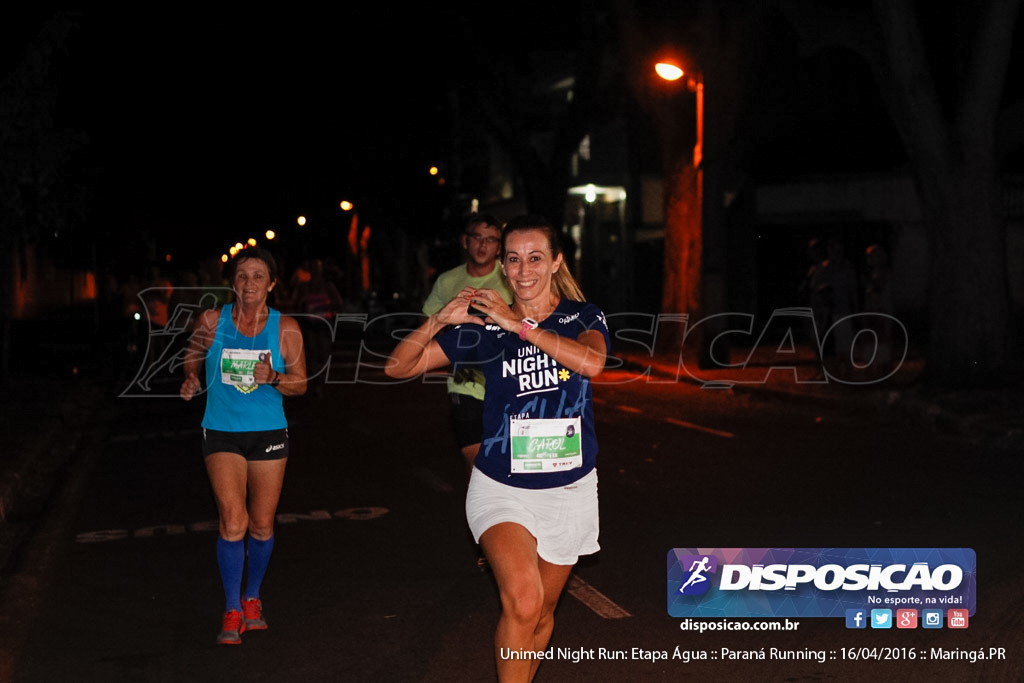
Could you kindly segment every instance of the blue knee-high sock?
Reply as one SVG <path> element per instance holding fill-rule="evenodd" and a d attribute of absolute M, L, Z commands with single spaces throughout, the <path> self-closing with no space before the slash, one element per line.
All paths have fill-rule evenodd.
<path fill-rule="evenodd" d="M 240 597 L 242 578 L 245 562 L 245 547 L 243 541 L 228 541 L 222 538 L 218 538 L 217 549 L 217 559 L 225 594 L 225 611 L 237 610 L 241 612 L 241 601 Z"/>
<path fill-rule="evenodd" d="M 265 540 L 260 540 L 249 537 L 247 541 L 248 551 L 247 583 L 245 593 L 245 598 L 258 598 L 260 594 L 260 586 L 265 574 L 274 545 L 274 535 Z"/>

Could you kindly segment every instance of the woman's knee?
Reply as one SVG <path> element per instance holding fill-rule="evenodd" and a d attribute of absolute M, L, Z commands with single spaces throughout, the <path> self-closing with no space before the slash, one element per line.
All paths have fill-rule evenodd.
<path fill-rule="evenodd" d="M 243 513 L 222 515 L 219 525 L 221 536 L 227 540 L 238 540 L 244 537 L 249 527 L 249 521 L 248 516 L 244 512 Z"/>
<path fill-rule="evenodd" d="M 266 520 L 260 520 L 252 516 L 249 517 L 248 531 L 249 535 L 254 538 L 261 541 L 269 539 L 273 534 L 273 518 Z"/>
<path fill-rule="evenodd" d="M 543 588 L 539 580 L 531 581 L 526 577 L 517 577 L 511 585 L 501 587 L 501 595 L 504 612 L 517 621 L 525 623 L 535 624 L 539 622 L 544 611 L 545 603 Z"/>

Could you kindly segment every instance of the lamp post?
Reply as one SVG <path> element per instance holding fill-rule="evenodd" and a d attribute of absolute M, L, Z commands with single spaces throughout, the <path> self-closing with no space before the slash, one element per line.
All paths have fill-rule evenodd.
<path fill-rule="evenodd" d="M 669 62 L 658 62 L 655 66 L 655 71 L 659 77 L 672 83 L 687 76 L 687 88 L 696 94 L 696 140 L 693 152 L 693 168 L 700 168 L 703 156 L 704 103 L 704 85 L 702 76 L 699 74 L 695 76 L 688 76 L 682 68 Z"/>
<path fill-rule="evenodd" d="M 691 293 L 687 298 L 686 312 L 690 314 L 688 335 L 693 335 L 690 347 L 698 352 L 698 364 L 703 367 L 713 367 L 725 358 L 713 359 L 711 345 L 722 330 L 721 313 L 727 310 L 727 283 L 726 272 L 727 258 L 725 226 L 721 213 L 724 205 L 716 198 L 721 196 L 721 163 L 724 153 L 714 142 L 722 137 L 712 138 L 712 166 L 706 165 L 704 157 L 705 137 L 704 133 L 705 105 L 703 72 L 697 71 L 689 75 L 681 68 L 666 61 L 655 66 L 656 73 L 665 80 L 679 80 L 686 77 L 686 88 L 696 95 L 696 131 L 691 174 L 681 174 L 680 183 L 693 182 L 694 206 L 681 211 L 687 224 L 683 229 L 691 250 L 683 266 L 693 270 L 680 278 Z M 705 170 L 712 174 L 709 178 L 712 204 L 706 205 L 704 201 L 706 179 Z M 714 355 L 728 354 L 728 346 L 724 340 L 718 339 Z M 666 253 L 669 254 L 669 229 L 666 225 Z M 729 125 L 715 119 L 717 126 Z"/>
<path fill-rule="evenodd" d="M 679 138 L 679 116 L 660 117 L 662 138 L 664 143 L 665 209 L 664 273 L 661 308 L 664 313 L 685 316 L 688 321 L 684 337 L 699 347 L 703 346 L 701 339 L 702 328 L 696 325 L 703 315 L 705 298 L 704 257 L 704 179 L 703 175 L 704 99 L 703 79 L 700 74 L 692 75 L 679 66 L 665 59 L 655 64 L 654 71 L 660 79 L 677 83 L 696 95 L 696 127 L 692 155 L 688 160 L 685 149 L 677 145 L 688 137 Z M 672 346 L 683 344 L 683 328 L 679 328 L 679 338 L 671 340 Z"/>
<path fill-rule="evenodd" d="M 352 202 L 346 200 L 339 202 L 339 208 L 346 213 L 351 212 L 351 218 L 348 234 L 348 250 L 346 254 L 347 267 L 346 286 L 346 295 L 350 300 L 361 296 L 369 291 L 371 285 L 369 256 L 368 249 L 370 230 L 369 226 L 364 226 L 360 232 L 358 211 Z"/>

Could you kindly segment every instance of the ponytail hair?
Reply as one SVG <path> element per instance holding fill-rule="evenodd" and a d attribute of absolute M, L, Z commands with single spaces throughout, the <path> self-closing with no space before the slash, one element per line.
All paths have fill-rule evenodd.
<path fill-rule="evenodd" d="M 560 298 L 581 302 L 586 302 L 584 294 L 569 269 L 560 242 L 559 237 L 547 219 L 542 216 L 533 214 L 519 215 L 511 220 L 503 227 L 501 241 L 501 261 L 505 259 L 507 237 L 510 233 L 534 230 L 543 232 L 548 240 L 553 260 L 561 254 L 563 258 L 562 264 L 553 275 L 551 282 L 552 292 Z"/>

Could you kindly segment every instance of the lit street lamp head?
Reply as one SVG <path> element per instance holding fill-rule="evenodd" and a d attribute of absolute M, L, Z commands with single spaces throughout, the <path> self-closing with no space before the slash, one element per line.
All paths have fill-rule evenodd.
<path fill-rule="evenodd" d="M 684 74 L 684 70 L 675 65 L 665 62 L 658 62 L 655 66 L 655 70 L 658 75 L 665 80 L 671 81 L 675 81 L 681 78 Z"/>

